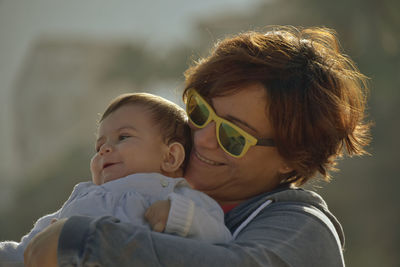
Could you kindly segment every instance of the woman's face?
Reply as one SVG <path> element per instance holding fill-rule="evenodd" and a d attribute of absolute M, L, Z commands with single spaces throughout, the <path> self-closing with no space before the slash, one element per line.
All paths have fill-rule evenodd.
<path fill-rule="evenodd" d="M 217 142 L 216 135 L 215 122 L 210 122 L 207 126 L 201 129 L 191 125 L 193 133 L 193 148 L 190 155 L 190 159 L 184 176 L 195 189 L 202 191 L 215 199 L 221 204 L 235 203 L 243 201 L 258 194 L 272 190 L 279 184 L 278 174 L 291 171 L 278 153 L 276 147 L 252 146 L 242 158 L 233 158 L 223 151 Z M 231 95 L 212 98 L 211 103 L 217 115 L 230 121 L 243 129 L 257 138 L 272 138 L 273 132 L 266 111 L 265 88 L 259 84 L 252 84 L 244 87 L 236 93 Z"/>

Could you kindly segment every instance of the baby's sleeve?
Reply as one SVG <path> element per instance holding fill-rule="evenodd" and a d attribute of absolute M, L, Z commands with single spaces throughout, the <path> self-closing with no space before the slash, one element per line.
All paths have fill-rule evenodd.
<path fill-rule="evenodd" d="M 224 223 L 224 214 L 218 203 L 204 193 L 192 189 L 188 186 L 177 186 L 174 191 L 168 195 L 168 198 L 171 202 L 171 206 L 166 227 L 165 232 L 179 235 L 185 237 L 201 240 L 212 243 L 225 243 L 232 240 L 232 235 Z"/>

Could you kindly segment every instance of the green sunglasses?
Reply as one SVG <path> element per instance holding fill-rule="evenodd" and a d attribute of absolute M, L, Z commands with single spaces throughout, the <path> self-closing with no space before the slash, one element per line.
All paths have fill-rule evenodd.
<path fill-rule="evenodd" d="M 250 146 L 275 146 L 275 143 L 273 139 L 258 139 L 232 123 L 216 115 L 216 114 L 210 105 L 200 96 L 195 89 L 192 88 L 187 91 L 186 111 L 191 123 L 198 128 L 203 128 L 213 121 L 216 123 L 216 132 L 217 140 L 221 148 L 227 153 L 233 157 L 238 158 L 242 157 L 246 153 Z"/>

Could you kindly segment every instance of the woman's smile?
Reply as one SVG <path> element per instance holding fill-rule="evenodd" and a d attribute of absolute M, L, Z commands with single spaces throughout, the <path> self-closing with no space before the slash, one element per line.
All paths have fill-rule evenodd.
<path fill-rule="evenodd" d="M 218 166 L 224 165 L 225 164 L 221 163 L 208 159 L 200 154 L 195 150 L 193 150 L 192 154 L 194 154 L 196 158 L 200 161 L 209 165 Z"/>

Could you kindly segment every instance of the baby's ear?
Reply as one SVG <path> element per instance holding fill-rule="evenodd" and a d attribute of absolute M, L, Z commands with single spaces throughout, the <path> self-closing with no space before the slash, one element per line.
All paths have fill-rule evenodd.
<path fill-rule="evenodd" d="M 161 170 L 166 174 L 170 174 L 170 175 L 176 172 L 181 166 L 185 158 L 185 152 L 184 148 L 182 144 L 178 142 L 174 142 L 169 145 L 168 146 L 168 150 L 161 165 Z"/>

